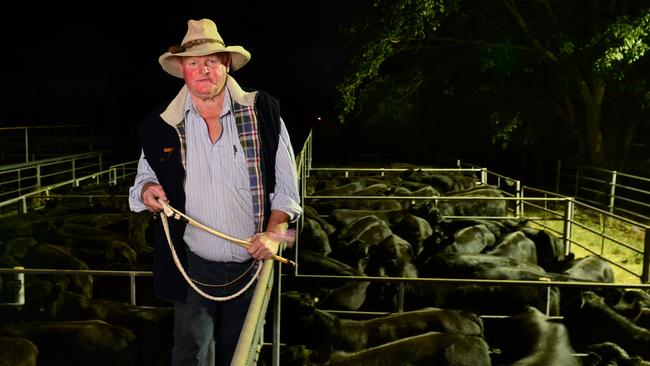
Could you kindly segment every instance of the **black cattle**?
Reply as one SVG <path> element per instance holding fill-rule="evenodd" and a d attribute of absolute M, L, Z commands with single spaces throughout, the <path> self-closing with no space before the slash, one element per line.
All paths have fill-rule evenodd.
<path fill-rule="evenodd" d="M 572 259 L 572 253 L 567 259 L 566 248 L 563 239 L 556 237 L 549 232 L 545 230 L 536 229 L 528 227 L 522 227 L 517 230 L 519 230 L 535 243 L 537 258 L 537 264 L 544 268 L 550 272 L 561 272 L 560 265 L 566 261 Z"/>
<path fill-rule="evenodd" d="M 100 320 L 88 320 L 90 321 L 42 322 L 25 322 L 6 325 L 0 327 L 0 332 L 13 337 L 30 339 L 38 349 L 39 360 L 46 360 L 45 364 L 58 365 L 137 365 L 135 337 L 131 331 L 121 327 L 112 325 Z"/>
<path fill-rule="evenodd" d="M 294 292 L 284 292 L 283 297 L 283 304 L 286 314 L 290 314 L 288 318 L 283 319 L 283 327 L 289 328 L 287 334 L 287 338 L 292 341 L 319 347 L 326 343 L 330 345 L 333 350 L 357 351 L 377 346 L 403 338 L 434 331 L 455 334 L 478 336 L 483 336 L 483 325 L 481 319 L 475 314 L 461 311 L 435 308 L 427 308 L 406 312 L 396 313 L 365 320 L 346 319 L 316 308 L 316 303 L 306 294 Z M 304 335 L 296 338 L 288 333 Z"/>
<path fill-rule="evenodd" d="M 25 338 L 0 336 L 0 356 L 0 365 L 13 366 L 37 366 L 38 350 L 34 343 Z"/>
<path fill-rule="evenodd" d="M 604 259 L 596 255 L 588 255 L 588 256 L 568 261 L 563 264 L 564 268 L 562 272 L 571 278 L 569 279 L 584 281 L 614 283 L 614 274 L 611 265 Z"/>
<path fill-rule="evenodd" d="M 469 311 L 485 314 L 493 313 L 500 314 L 515 314 L 523 311 L 529 306 L 533 306 L 543 311 L 548 307 L 551 315 L 557 315 L 559 311 L 559 290 L 553 286 L 549 292 L 546 286 L 531 286 L 460 284 L 448 285 L 415 283 L 406 283 L 405 308 L 416 308 L 426 306 L 465 309 Z M 543 281 L 551 275 L 538 266 L 533 264 L 512 259 L 484 254 L 448 254 L 434 256 L 424 261 L 423 265 L 418 268 L 420 277 L 507 280 L 524 280 Z"/>
<path fill-rule="evenodd" d="M 430 223 L 423 218 L 410 214 L 409 214 L 398 223 L 392 226 L 391 229 L 393 233 L 403 238 L 411 244 L 415 256 L 417 256 L 421 251 L 423 247 L 423 242 L 427 239 L 432 236 L 434 231 Z"/>
<path fill-rule="evenodd" d="M 394 190 L 394 186 L 386 183 L 375 183 L 367 185 L 364 189 L 353 193 L 353 195 L 358 196 L 385 196 L 390 194 Z"/>
<path fill-rule="evenodd" d="M 301 231 L 299 237 L 299 245 L 303 248 L 305 248 L 326 256 L 330 254 L 332 250 L 329 239 L 327 234 L 319 222 L 309 217 L 305 217 L 303 221 L 304 223 L 301 228 Z"/>
<path fill-rule="evenodd" d="M 497 238 L 508 233 L 519 229 L 522 224 L 518 224 L 514 223 L 509 220 L 502 220 L 484 219 L 457 218 L 453 219 L 448 219 L 441 222 L 440 225 L 446 235 L 450 235 L 464 228 L 477 225 L 483 225 Z"/>
<path fill-rule="evenodd" d="M 486 254 L 470 254 L 445 253 L 426 258 L 418 269 L 422 277 L 461 278 L 486 279 L 507 279 L 538 280 L 549 276 L 549 274 L 541 267 L 532 263 L 518 260 L 511 258 Z"/>
<path fill-rule="evenodd" d="M 329 360 L 328 366 L 370 366 L 415 365 L 458 366 L 491 366 L 488 347 L 484 339 L 480 337 L 436 332 L 431 332 L 425 334 L 404 338 L 372 348 L 353 353 L 334 353 Z"/>
<path fill-rule="evenodd" d="M 343 227 L 350 224 L 353 221 L 360 218 L 373 215 L 380 219 L 390 226 L 399 222 L 408 215 L 411 214 L 406 210 L 399 209 L 397 210 L 364 210 L 342 209 L 336 209 L 331 212 L 330 216 L 336 227 Z"/>
<path fill-rule="evenodd" d="M 321 226 L 328 236 L 333 234 L 337 230 L 334 226 L 322 218 L 316 210 L 313 207 L 305 205 L 304 208 L 304 218 L 310 218 L 318 222 Z"/>
<path fill-rule="evenodd" d="M 429 185 L 425 185 L 413 191 L 408 188 L 404 186 L 397 187 L 390 195 L 392 196 L 409 197 L 436 197 L 442 194 Z M 404 209 L 408 208 L 412 206 L 417 207 L 422 206 L 427 201 L 421 200 L 413 200 L 403 199 L 399 201 Z"/>
<path fill-rule="evenodd" d="M 481 186 L 465 190 L 448 192 L 447 191 L 446 196 L 453 197 L 461 197 L 467 199 L 459 200 L 447 200 L 441 199 L 438 203 L 438 207 L 443 216 L 480 216 L 503 217 L 507 215 L 507 201 L 495 199 L 493 200 L 473 200 L 472 197 L 504 197 L 503 193 L 495 187 L 489 186 Z"/>
<path fill-rule="evenodd" d="M 426 184 L 431 186 L 438 191 L 444 193 L 472 188 L 476 184 L 476 180 L 474 176 L 469 176 L 456 172 L 425 172 L 419 169 L 411 170 L 402 173 L 402 180 Z"/>
<path fill-rule="evenodd" d="M 612 307 L 615 311 L 629 319 L 636 324 L 647 329 L 650 329 L 650 294 L 644 290 L 640 289 L 628 289 L 623 291 L 620 297 L 616 303 Z"/>
<path fill-rule="evenodd" d="M 499 365 L 515 365 L 519 366 L 530 365 L 552 365 L 575 366 L 580 365 L 580 361 L 576 358 L 565 326 L 551 321 L 537 309 L 530 307 L 525 311 L 510 317 L 485 320 L 485 337 L 493 353 L 493 363 Z"/>
<path fill-rule="evenodd" d="M 353 220 L 339 230 L 338 240 L 334 252 L 332 256 L 362 271 L 366 263 L 359 263 L 361 259 L 365 260 L 368 256 L 369 248 L 380 243 L 391 235 L 392 231 L 386 223 L 374 215 L 369 215 Z"/>
<path fill-rule="evenodd" d="M 494 246 L 496 239 L 493 233 L 489 231 L 485 225 L 481 224 L 464 228 L 454 233 L 452 238 L 453 242 L 444 248 L 444 253 L 473 254 L 477 254 L 483 252 L 486 248 Z"/>
<path fill-rule="evenodd" d="M 638 357 L 630 357 L 626 351 L 623 348 L 616 344 L 611 342 L 605 342 L 591 345 L 586 348 L 587 354 L 584 359 L 583 365 L 588 366 L 650 366 L 650 362 L 644 360 Z"/>
<path fill-rule="evenodd" d="M 316 297 L 320 298 L 322 304 L 326 307 L 332 309 L 358 310 L 365 300 L 366 296 L 366 292 L 369 282 L 364 281 L 346 280 L 315 280 L 307 282 L 298 280 L 294 280 L 290 277 L 283 281 L 283 285 L 288 289 L 292 289 L 309 293 Z M 298 253 L 298 268 L 301 274 L 365 277 L 365 274 L 354 268 L 333 258 L 327 257 L 306 249 L 300 249 Z"/>
<path fill-rule="evenodd" d="M 326 188 L 316 191 L 311 195 L 316 196 L 345 196 L 354 194 L 356 192 L 360 191 L 366 187 L 359 181 L 352 181 L 352 182 L 338 186 Z"/>
<path fill-rule="evenodd" d="M 418 273 L 414 261 L 413 249 L 410 243 L 396 235 L 392 234 L 380 243 L 369 248 L 368 256 L 368 263 L 365 269 L 365 273 L 370 276 L 397 277 L 418 278 Z"/>
<path fill-rule="evenodd" d="M 580 298 L 575 299 L 567 309 L 565 316 L 565 323 L 570 332 L 573 345 L 579 350 L 593 344 L 611 342 L 624 347 L 627 352 L 634 356 L 638 356 L 648 360 L 650 356 L 650 330 L 638 326 L 606 304 L 604 298 L 591 291 L 583 291 Z"/>
<path fill-rule="evenodd" d="M 525 261 L 533 264 L 537 264 L 537 253 L 535 243 L 530 239 L 521 231 L 515 231 L 501 237 L 494 249 L 487 251 L 486 254 L 506 257 L 521 261 Z"/>

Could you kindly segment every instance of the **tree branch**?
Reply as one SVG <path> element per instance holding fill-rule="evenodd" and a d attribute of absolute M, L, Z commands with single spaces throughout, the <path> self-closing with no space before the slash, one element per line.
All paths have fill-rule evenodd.
<path fill-rule="evenodd" d="M 537 38 L 533 36 L 529 28 L 527 23 L 523 17 L 519 12 L 516 5 L 515 0 L 502 0 L 502 2 L 510 12 L 524 33 L 529 39 L 535 48 L 541 53 L 544 58 L 548 60 L 552 63 L 558 63 L 558 59 L 553 52 L 544 46 Z"/>

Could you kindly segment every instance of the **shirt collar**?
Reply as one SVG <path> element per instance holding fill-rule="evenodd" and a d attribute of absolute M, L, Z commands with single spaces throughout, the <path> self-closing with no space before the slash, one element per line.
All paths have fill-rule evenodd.
<path fill-rule="evenodd" d="M 222 112 L 219 118 L 222 118 L 231 112 L 232 105 L 230 91 L 228 87 L 224 85 L 224 99 Z M 185 118 L 187 119 L 189 112 L 196 116 L 200 116 L 200 115 L 189 94 L 189 89 L 187 92 L 187 97 L 185 102 L 184 113 Z"/>

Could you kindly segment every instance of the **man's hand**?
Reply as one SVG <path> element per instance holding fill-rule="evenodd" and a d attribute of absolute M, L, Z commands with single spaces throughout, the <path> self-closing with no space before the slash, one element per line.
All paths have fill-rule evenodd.
<path fill-rule="evenodd" d="M 251 244 L 247 248 L 248 253 L 253 257 L 258 260 L 266 260 L 272 258 L 278 251 L 280 240 L 276 239 L 273 232 L 264 232 L 254 235 L 250 240 Z"/>
<path fill-rule="evenodd" d="M 162 205 L 158 201 L 158 199 L 162 199 L 164 201 L 168 201 L 165 192 L 160 184 L 150 182 L 143 185 L 141 192 L 141 197 L 142 201 L 150 212 L 158 212 L 162 211 Z"/>

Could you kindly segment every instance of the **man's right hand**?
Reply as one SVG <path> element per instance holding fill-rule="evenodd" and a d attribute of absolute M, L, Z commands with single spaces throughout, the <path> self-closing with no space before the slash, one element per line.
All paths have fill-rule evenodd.
<path fill-rule="evenodd" d="M 162 211 L 162 205 L 157 200 L 160 199 L 167 202 L 168 200 L 164 191 L 160 184 L 150 182 L 143 185 L 141 192 L 141 197 L 142 201 L 149 211 L 154 212 L 158 212 Z"/>

